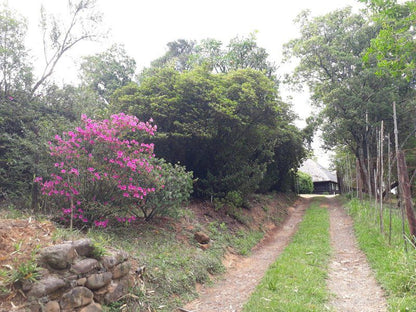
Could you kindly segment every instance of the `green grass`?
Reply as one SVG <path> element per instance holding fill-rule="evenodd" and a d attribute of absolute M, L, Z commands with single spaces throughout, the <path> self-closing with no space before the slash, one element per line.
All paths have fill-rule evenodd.
<path fill-rule="evenodd" d="M 121 300 L 103 308 L 106 312 L 125 311 L 147 311 L 170 312 L 197 297 L 196 283 L 211 284 L 225 269 L 222 262 L 226 252 L 231 252 L 241 255 L 249 255 L 252 249 L 264 235 L 263 223 L 282 220 L 286 214 L 285 207 L 295 200 L 295 196 L 289 196 L 276 204 L 272 204 L 279 194 L 265 196 L 257 195 L 255 204 L 268 205 L 268 212 L 263 222 L 247 225 L 254 220 L 244 214 L 248 211 L 238 208 L 239 220 L 246 225 L 219 219 L 212 221 L 204 220 L 198 221 L 194 217 L 191 210 L 187 209 L 179 211 L 182 218 L 188 221 L 192 228 L 183 227 L 179 222 L 160 222 L 138 223 L 132 226 L 109 227 L 105 229 L 77 230 L 70 231 L 59 226 L 53 234 L 52 241 L 56 243 L 62 240 L 80 239 L 86 236 L 94 240 L 98 258 L 104 254 L 106 248 L 111 247 L 128 252 L 130 257 L 134 263 L 133 270 L 139 267 L 146 266 L 142 281 L 138 280 L 129 290 L 130 294 Z M 192 235 L 196 231 L 202 231 L 209 235 L 211 239 L 210 247 L 206 250 L 202 250 Z M 8 273 L 0 269 L 0 296 L 7 290 L 1 282 L 3 274 Z M 13 215 L 17 212 L 13 209 L 8 209 Z M 18 241 L 14 249 L 20 249 Z"/>
<path fill-rule="evenodd" d="M 405 253 L 401 227 L 401 220 L 399 211 L 395 210 L 392 215 L 392 237 L 391 244 L 388 243 L 388 234 L 381 234 L 379 228 L 379 220 L 376 220 L 374 208 L 365 202 L 363 204 L 354 199 L 348 203 L 349 212 L 354 217 L 356 235 L 361 249 L 365 252 L 370 265 L 375 272 L 376 278 L 386 292 L 389 307 L 389 311 L 416 311 L 416 251 L 408 244 L 408 252 Z M 384 217 L 385 228 L 388 232 L 389 218 L 389 214 L 386 210 Z"/>
<path fill-rule="evenodd" d="M 249 312 L 264 311 L 300 311 L 323 311 L 327 310 L 325 306 L 329 298 L 329 294 L 326 286 L 327 268 L 330 255 L 329 218 L 327 209 L 319 207 L 320 200 L 315 199 L 306 213 L 297 233 L 294 236 L 292 241 L 277 260 L 268 270 L 260 283 L 244 307 L 243 311 Z"/>

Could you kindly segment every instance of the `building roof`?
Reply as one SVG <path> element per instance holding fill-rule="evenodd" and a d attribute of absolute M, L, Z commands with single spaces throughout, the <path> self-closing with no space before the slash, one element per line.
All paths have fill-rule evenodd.
<path fill-rule="evenodd" d="M 336 183 L 338 183 L 336 175 L 313 160 L 311 159 L 307 159 L 301 166 L 298 170 L 308 174 L 312 177 L 312 181 L 315 182 L 325 182 L 330 181 Z"/>

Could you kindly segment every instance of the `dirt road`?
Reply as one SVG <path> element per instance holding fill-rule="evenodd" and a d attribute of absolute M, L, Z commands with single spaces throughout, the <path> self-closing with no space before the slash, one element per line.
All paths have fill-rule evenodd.
<path fill-rule="evenodd" d="M 375 280 L 364 254 L 359 250 L 353 231 L 353 221 L 347 214 L 336 197 L 328 196 L 322 201 L 321 206 L 328 208 L 330 217 L 330 234 L 333 253 L 329 266 L 328 289 L 332 295 L 328 306 L 328 310 L 343 312 L 382 312 L 387 311 L 385 298 L 382 290 Z M 304 213 L 310 203 L 310 196 L 302 200 L 292 212 L 286 222 L 261 244 L 254 251 L 250 257 L 241 259 L 231 265 L 231 269 L 225 274 L 224 278 L 212 287 L 203 287 L 200 292 L 200 298 L 188 304 L 184 309 L 194 312 L 239 312 L 268 268 L 282 252 L 297 229 L 297 225 L 301 222 Z"/>
<path fill-rule="evenodd" d="M 327 205 L 330 215 L 330 227 L 331 243 L 333 250 L 333 255 L 329 267 L 329 272 L 328 287 L 333 296 L 330 303 L 335 311 L 356 312 L 380 312 L 387 311 L 387 304 L 382 290 L 376 281 L 363 252 L 358 248 L 356 239 L 353 230 L 353 222 L 351 218 L 341 206 L 337 198 L 327 199 Z"/>
<path fill-rule="evenodd" d="M 276 259 L 290 241 L 290 239 L 297 230 L 297 226 L 302 219 L 304 212 L 309 205 L 310 199 L 302 199 L 291 212 L 289 216 L 282 226 L 272 233 L 253 251 L 251 256 L 247 258 L 236 258 L 236 262 L 232 264 L 230 268 L 222 280 L 217 283 L 212 287 L 202 287 L 200 294 L 200 298 L 186 305 L 185 309 L 194 312 L 227 312 L 240 311 L 268 268 Z"/>

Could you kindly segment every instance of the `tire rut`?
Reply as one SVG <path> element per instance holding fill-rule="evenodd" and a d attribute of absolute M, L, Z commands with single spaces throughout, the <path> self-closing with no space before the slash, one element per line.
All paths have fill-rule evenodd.
<path fill-rule="evenodd" d="M 382 312 L 387 311 L 387 303 L 383 291 L 376 281 L 374 275 L 369 266 L 365 255 L 359 248 L 354 234 L 352 218 L 348 215 L 336 198 L 328 198 L 326 202 L 329 208 L 331 245 L 333 250 L 333 255 L 329 265 L 328 289 L 333 295 L 330 301 L 330 305 L 335 311 L 344 312 Z"/>
<path fill-rule="evenodd" d="M 203 286 L 198 299 L 186 305 L 184 310 L 195 312 L 236 312 L 240 311 L 247 300 L 258 284 L 268 268 L 282 252 L 289 243 L 291 238 L 296 231 L 306 209 L 310 203 L 310 199 L 301 199 L 301 201 L 279 229 L 274 232 L 262 245 L 261 248 L 255 249 L 250 257 L 244 258 L 227 272 L 213 287 L 207 287 Z"/>

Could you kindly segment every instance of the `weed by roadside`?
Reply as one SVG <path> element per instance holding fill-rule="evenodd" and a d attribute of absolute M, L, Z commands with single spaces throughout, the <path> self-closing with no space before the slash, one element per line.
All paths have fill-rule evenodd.
<path fill-rule="evenodd" d="M 387 299 L 389 306 L 389 311 L 416 311 L 416 250 L 409 246 L 408 252 L 405 251 L 402 235 L 400 212 L 396 209 L 392 212 L 392 233 L 391 244 L 389 245 L 388 235 L 380 233 L 378 222 L 375 217 L 378 213 L 376 209 L 366 202 L 360 203 L 358 200 L 354 199 L 348 203 L 348 209 L 354 220 L 354 227 L 360 247 L 365 253 L 369 261 L 370 265 L 375 272 L 376 278 L 385 290 L 387 294 Z M 385 217 L 384 224 L 389 225 L 389 214 L 386 212 Z"/>

